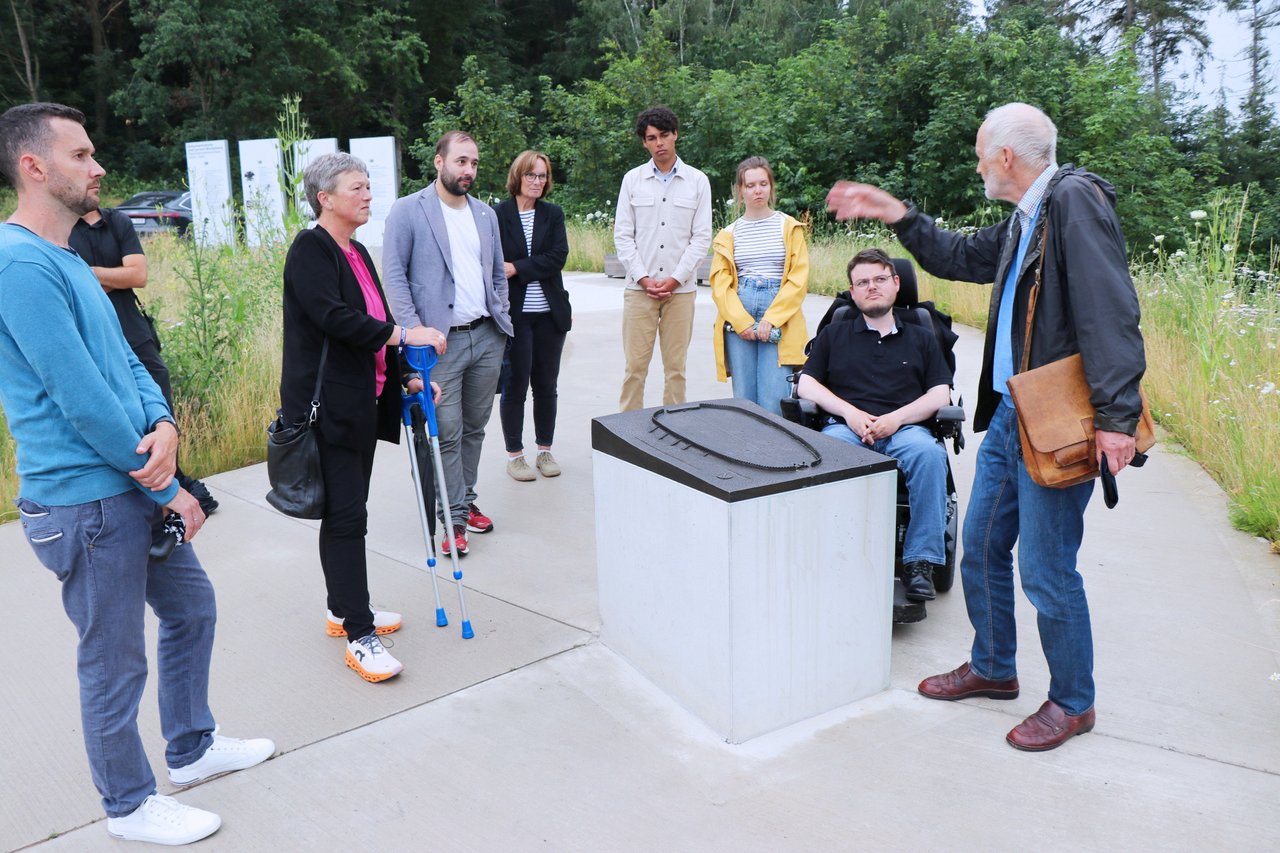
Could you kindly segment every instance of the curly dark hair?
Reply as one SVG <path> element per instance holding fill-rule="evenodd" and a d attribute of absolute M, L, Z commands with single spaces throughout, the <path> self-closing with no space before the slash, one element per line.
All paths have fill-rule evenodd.
<path fill-rule="evenodd" d="M 643 140 L 647 130 L 651 126 L 656 128 L 660 131 L 679 132 L 679 119 L 673 111 L 663 106 L 655 106 L 647 109 L 640 113 L 636 121 L 635 132 L 637 136 Z"/>

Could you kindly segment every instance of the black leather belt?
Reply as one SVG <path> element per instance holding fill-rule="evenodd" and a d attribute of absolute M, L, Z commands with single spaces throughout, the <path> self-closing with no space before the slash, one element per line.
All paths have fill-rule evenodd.
<path fill-rule="evenodd" d="M 474 330 L 490 320 L 491 316 L 484 315 L 469 323 L 450 327 L 449 332 L 461 332 Z"/>

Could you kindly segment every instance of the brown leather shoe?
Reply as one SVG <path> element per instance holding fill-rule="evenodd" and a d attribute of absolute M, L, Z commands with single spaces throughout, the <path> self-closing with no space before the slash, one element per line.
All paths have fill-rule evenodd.
<path fill-rule="evenodd" d="M 1093 708 L 1078 716 L 1069 715 L 1053 701 L 1047 700 L 1037 712 L 1027 718 L 1008 733 L 1006 740 L 1012 747 L 1026 751 L 1047 751 L 1060 746 L 1073 736 L 1086 733 L 1094 728 L 1096 716 Z"/>
<path fill-rule="evenodd" d="M 1019 685 L 1016 678 L 1003 681 L 988 680 L 973 673 L 968 661 L 953 671 L 928 677 L 919 684 L 917 691 L 928 698 L 951 701 L 975 697 L 1012 700 L 1019 696 Z"/>

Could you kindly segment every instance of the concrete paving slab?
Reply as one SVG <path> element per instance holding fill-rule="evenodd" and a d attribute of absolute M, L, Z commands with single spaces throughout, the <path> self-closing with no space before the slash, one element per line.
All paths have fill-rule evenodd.
<path fill-rule="evenodd" d="M 991 736 L 1006 720 L 981 707 L 941 704 L 894 690 L 792 731 L 737 748 L 722 744 L 606 648 L 593 644 L 275 759 L 259 769 L 197 788 L 182 799 L 227 815 L 224 828 L 200 847 L 209 850 L 337 849 L 353 839 L 383 847 L 453 850 L 768 851 L 895 849 L 936 846 L 952 849 L 1259 849 L 1273 828 L 1268 815 L 1278 789 L 1276 778 L 1202 758 L 1190 758 L 1096 733 L 1054 753 L 1024 756 Z M 95 825 L 41 846 L 52 851 L 118 849 Z M 341 767 L 346 795 L 334 784 Z"/>
<path fill-rule="evenodd" d="M 369 543 L 374 603 L 405 612 L 408 627 L 394 638 L 407 672 L 383 685 L 365 685 L 341 664 L 340 642 L 322 634 L 323 595 L 313 524 L 284 518 L 265 506 L 266 472 L 258 465 L 209 478 L 223 506 L 196 542 L 219 593 L 220 625 L 212 688 L 215 708 L 228 733 L 273 736 L 283 752 L 263 766 L 179 793 L 180 800 L 222 812 L 226 826 L 199 849 L 249 851 L 384 846 L 511 850 L 849 850 L 934 846 L 950 849 L 1274 849 L 1274 807 L 1280 796 L 1280 648 L 1280 563 L 1260 542 L 1230 529 L 1224 495 L 1194 463 L 1162 443 L 1145 469 L 1121 475 L 1119 509 L 1091 505 L 1081 562 L 1093 610 L 1099 692 L 1097 730 L 1052 753 L 1029 756 L 1006 747 L 1003 734 L 1042 702 L 1048 679 L 1029 603 L 1019 602 L 1021 698 L 1013 702 L 932 703 L 913 692 L 920 678 L 964 661 L 971 637 L 960 585 L 931 604 L 927 621 L 894 629 L 891 691 L 736 748 L 727 746 L 598 642 L 589 421 L 616 408 L 621 369 L 619 282 L 573 273 L 566 277 L 576 311 L 561 377 L 556 454 L 566 473 L 557 479 L 518 484 L 507 477 L 498 418 L 491 420 L 478 487 L 478 503 L 497 523 L 463 562 L 477 638 L 464 644 L 456 635 L 456 595 L 441 585 L 454 626 L 437 630 L 403 447 L 381 446 L 375 468 Z M 35 561 L 15 524 L 0 527 L 13 638 L 39 638 L 39 662 L 14 654 L 0 659 L 0 849 L 98 850 L 130 848 L 106 837 L 83 755 L 74 676 L 74 632 L 61 611 L 54 580 Z M 699 297 L 689 364 L 690 399 L 728 396 L 712 374 L 710 335 L 714 311 L 704 288 Z M 974 401 L 982 336 L 960 328 L 958 387 Z M 154 761 L 162 755 L 153 691 L 143 701 L 142 728 Z M 969 449 L 952 459 L 964 507 L 979 441 L 971 435 Z M 804 308 L 813 325 L 828 302 L 811 296 Z M 662 380 L 655 360 L 648 391 L 656 404 Z"/>

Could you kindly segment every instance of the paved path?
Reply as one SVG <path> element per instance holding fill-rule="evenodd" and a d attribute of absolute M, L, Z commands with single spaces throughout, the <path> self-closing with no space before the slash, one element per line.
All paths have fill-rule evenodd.
<path fill-rule="evenodd" d="M 1147 468 L 1121 476 L 1121 507 L 1110 512 L 1094 501 L 1081 560 L 1095 615 L 1098 729 L 1054 752 L 1032 756 L 1006 747 L 1003 734 L 1042 702 L 1048 680 L 1029 605 L 1019 604 L 1021 699 L 939 704 L 914 693 L 919 678 L 963 662 L 970 637 L 959 586 L 930 605 L 928 621 L 894 630 L 892 689 L 876 697 L 741 746 L 727 746 L 598 642 L 589 420 L 616 409 L 621 367 L 619 283 L 586 274 L 567 276 L 577 323 L 565 351 L 556 452 L 565 475 L 524 485 L 505 477 L 498 419 L 492 421 L 479 486 L 480 504 L 497 522 L 493 534 L 475 538 L 464 566 L 476 639 L 459 640 L 452 588 L 443 586 L 455 626 L 437 630 L 403 447 L 382 445 L 375 472 L 368 546 L 374 603 L 406 612 L 406 628 L 393 637 L 406 673 L 384 685 L 365 685 L 342 664 L 342 642 L 326 637 L 314 525 L 282 517 L 265 506 L 266 471 L 259 465 L 209 478 L 222 506 L 196 543 L 219 594 L 220 622 L 212 685 L 214 710 L 228 735 L 273 736 L 281 752 L 268 764 L 182 792 L 180 800 L 221 812 L 225 826 L 198 849 L 212 851 L 387 849 L 454 851 L 830 851 L 936 847 L 960 850 L 1275 850 L 1280 837 L 1280 563 L 1261 542 L 1231 530 L 1222 493 L 1190 460 L 1161 444 Z M 0 526 L 3 590 L 11 615 L 0 673 L 0 851 L 34 845 L 43 853 L 126 849 L 107 836 L 83 755 L 74 674 L 74 632 L 61 610 L 56 585 L 11 525 Z M 714 311 L 703 289 L 690 361 L 690 398 L 719 398 L 729 391 L 714 381 L 709 341 Z M 959 386 L 971 400 L 982 345 L 978 334 L 962 329 Z M 142 726 L 154 763 L 163 756 L 152 683 L 143 703 Z M 964 504 L 976 447 L 954 460 Z M 827 301 L 814 297 L 804 310 L 815 323 Z M 661 382 L 655 365 L 649 388 L 653 403 Z"/>

